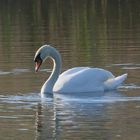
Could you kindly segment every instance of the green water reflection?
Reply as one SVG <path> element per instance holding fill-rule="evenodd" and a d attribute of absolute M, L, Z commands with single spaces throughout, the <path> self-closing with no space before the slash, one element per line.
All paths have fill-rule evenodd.
<path fill-rule="evenodd" d="M 139 28 L 140 24 L 139 11 L 139 1 L 119 0 L 114 1 L 108 0 L 88 0 L 76 1 L 72 0 L 68 1 L 62 0 L 43 0 L 39 1 L 35 0 L 25 1 L 20 1 L 16 0 L 12 1 L 6 0 L 8 1 L 1 0 L 0 11 L 0 48 L 3 55 L 5 51 L 12 51 L 11 48 L 14 47 L 20 51 L 25 52 L 32 52 L 41 45 L 47 42 L 48 43 L 54 44 L 59 48 L 69 49 L 71 51 L 76 53 L 78 58 L 82 58 L 86 60 L 86 61 L 90 61 L 94 58 L 98 57 L 98 63 L 102 64 L 106 63 L 112 58 L 114 62 L 119 56 L 122 60 L 124 56 L 131 59 L 133 58 L 126 56 L 131 48 L 132 42 L 136 50 L 139 44 L 140 36 Z M 110 50 L 112 54 L 116 54 L 121 48 L 122 54 L 117 54 L 116 59 L 114 55 L 110 57 Z M 11 56 L 9 56 L 9 61 L 11 60 Z M 9 54 L 13 54 L 13 52 L 9 52 Z M 81 50 L 84 53 L 80 53 Z"/>

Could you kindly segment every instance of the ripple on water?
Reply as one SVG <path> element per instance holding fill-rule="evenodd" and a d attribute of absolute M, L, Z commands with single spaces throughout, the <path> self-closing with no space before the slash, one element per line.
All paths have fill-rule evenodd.
<path fill-rule="evenodd" d="M 110 103 L 119 102 L 136 101 L 140 101 L 140 96 L 126 96 L 119 91 L 112 91 L 108 92 L 103 92 L 85 93 L 62 94 L 54 93 L 54 96 L 47 97 L 41 98 L 39 93 L 29 93 L 23 94 L 19 93 L 18 95 L 0 95 L 0 101 L 1 103 L 22 104 L 34 105 L 41 101 L 45 103 L 45 102 L 49 102 L 53 101 L 53 97 L 55 99 L 62 100 L 62 102 L 70 102 L 85 103 Z M 136 89 L 140 89 L 140 86 L 134 85 L 136 84 L 131 83 L 131 84 L 124 85 L 119 88 L 119 89 L 123 91 L 123 90 Z"/>
<path fill-rule="evenodd" d="M 40 97 L 38 93 L 28 93 L 30 94 L 26 94 L 22 95 L 23 94 L 17 95 L 6 95 L 8 96 L 4 95 L 0 95 L 0 102 L 3 103 L 9 103 L 16 104 L 14 103 L 19 104 L 26 104 L 24 103 L 34 104 L 38 103 L 40 101 Z"/>
<path fill-rule="evenodd" d="M 12 73 L 10 72 L 0 70 L 0 75 L 7 75 Z"/>
<path fill-rule="evenodd" d="M 12 71 L 10 71 L 14 74 L 17 74 L 30 72 L 30 70 L 29 69 L 25 69 L 21 68 L 23 69 L 15 68 L 17 69 L 12 69 Z"/>
<path fill-rule="evenodd" d="M 16 74 L 14 75 L 18 74 L 31 72 L 31 70 L 30 69 L 26 69 L 22 68 L 23 69 L 17 68 L 11 70 L 10 71 L 0 70 L 0 75 L 5 75 L 12 74 Z"/>
<path fill-rule="evenodd" d="M 83 103 L 96 103 L 94 104 L 98 103 L 102 103 L 104 104 L 109 103 L 124 102 L 139 101 L 140 101 L 140 96 L 132 97 L 127 97 L 123 96 L 117 97 L 118 96 L 114 97 L 116 96 L 112 97 L 114 96 L 109 96 L 95 97 L 91 98 L 93 97 L 88 98 L 90 97 L 84 98 L 86 97 L 82 98 L 79 98 L 81 97 L 77 98 L 64 95 L 60 95 L 58 96 L 57 94 L 56 98 L 59 99 L 61 99 L 63 103 L 64 102 L 68 102 Z"/>
<path fill-rule="evenodd" d="M 128 63 L 124 63 L 122 64 L 112 64 L 109 66 L 113 67 L 111 66 L 116 67 L 121 67 L 121 69 L 128 70 L 135 70 L 140 69 L 140 64 Z"/>
<path fill-rule="evenodd" d="M 140 86 L 137 85 L 133 83 L 129 83 L 131 84 L 126 84 L 119 87 L 119 89 L 129 89 L 127 90 L 132 89 L 140 89 Z"/>

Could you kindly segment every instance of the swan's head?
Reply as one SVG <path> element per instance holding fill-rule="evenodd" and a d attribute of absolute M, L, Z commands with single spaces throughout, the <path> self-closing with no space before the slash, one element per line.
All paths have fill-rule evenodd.
<path fill-rule="evenodd" d="M 43 61 L 44 62 L 49 56 L 53 61 L 54 59 L 55 63 L 59 64 L 59 67 L 61 67 L 61 57 L 58 51 L 53 47 L 49 45 L 44 45 L 40 47 L 37 51 L 34 58 L 35 66 L 35 71 L 37 72 L 39 69 Z"/>
<path fill-rule="evenodd" d="M 50 45 L 44 45 L 40 47 L 37 51 L 34 58 L 35 66 L 35 71 L 37 72 L 39 69 L 43 61 L 44 63 L 45 59 L 49 56 L 49 51 L 51 47 Z"/>

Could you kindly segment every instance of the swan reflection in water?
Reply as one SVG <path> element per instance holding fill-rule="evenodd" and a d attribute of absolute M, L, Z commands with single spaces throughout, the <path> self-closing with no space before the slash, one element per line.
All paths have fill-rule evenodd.
<path fill-rule="evenodd" d="M 103 138 L 108 139 L 108 134 L 115 134 L 114 130 L 118 127 L 117 123 L 121 124 L 121 119 L 120 121 L 118 120 L 120 113 L 124 113 L 120 109 L 124 104 L 128 99 L 128 98 L 124 96 L 120 93 L 116 91 L 113 91 L 109 92 L 100 92 L 92 94 L 87 93 L 72 94 L 67 95 L 61 94 L 54 94 L 53 97 L 48 97 L 40 99 L 43 100 L 38 105 L 38 110 L 36 116 L 36 138 L 39 139 L 67 139 L 72 138 L 87 139 L 85 138 L 91 139 L 95 139 L 93 138 L 99 139 Z M 116 135 L 120 135 L 117 133 L 116 131 Z"/>

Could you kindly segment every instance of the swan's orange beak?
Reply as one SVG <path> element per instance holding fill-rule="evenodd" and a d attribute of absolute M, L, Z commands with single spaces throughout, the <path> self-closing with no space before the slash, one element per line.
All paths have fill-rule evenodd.
<path fill-rule="evenodd" d="M 42 63 L 42 62 L 43 61 L 39 60 L 35 62 L 35 72 L 38 72 L 39 69 Z"/>

